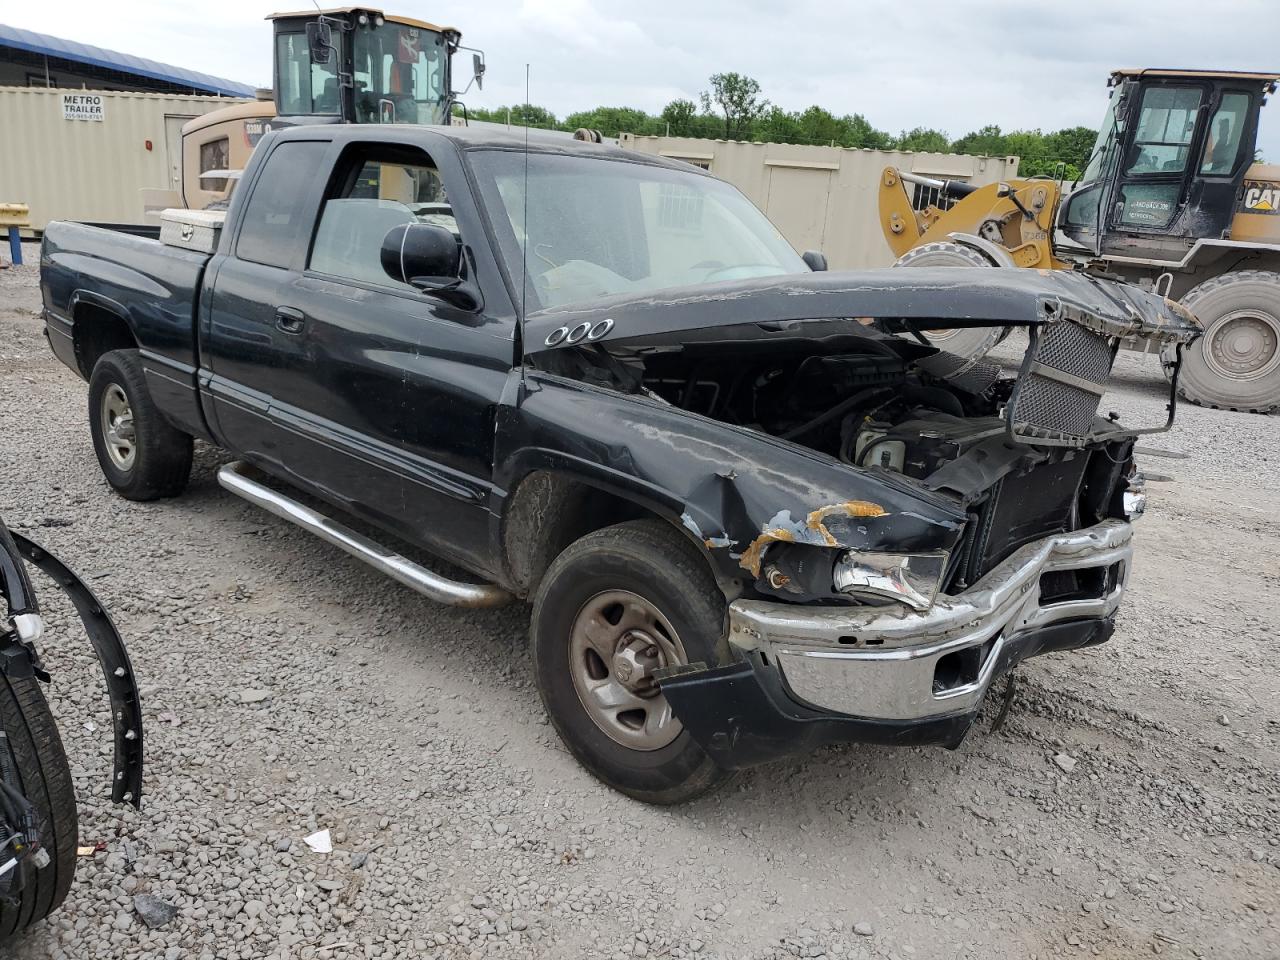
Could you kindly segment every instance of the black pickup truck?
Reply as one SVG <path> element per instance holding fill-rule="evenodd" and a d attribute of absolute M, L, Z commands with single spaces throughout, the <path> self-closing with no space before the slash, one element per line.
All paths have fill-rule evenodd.
<path fill-rule="evenodd" d="M 958 745 L 994 679 L 1028 656 L 1106 641 L 1127 578 L 1131 548 L 1133 430 L 1096 413 L 1120 338 L 1186 342 L 1198 333 L 1193 318 L 1168 300 L 1081 274 L 1016 270 L 824 272 L 820 256 L 800 256 L 734 188 L 684 164 L 597 145 L 456 129 L 308 127 L 267 136 L 252 157 L 211 255 L 72 223 L 51 223 L 44 236 L 40 273 L 51 348 L 89 383 L 89 424 L 105 477 L 126 498 L 177 496 L 189 475 L 193 437 L 233 452 L 219 482 L 440 601 L 480 607 L 524 598 L 532 603 L 531 653 L 537 683 L 554 726 L 585 767 L 612 786 L 653 803 L 690 798 L 740 767 L 836 740 Z M 921 331 L 976 325 L 1024 327 L 1030 346 L 1017 376 L 935 350 Z M 418 548 L 446 559 L 479 582 L 459 583 L 408 558 Z M 341 521 L 343 512 L 384 533 L 372 539 Z"/>

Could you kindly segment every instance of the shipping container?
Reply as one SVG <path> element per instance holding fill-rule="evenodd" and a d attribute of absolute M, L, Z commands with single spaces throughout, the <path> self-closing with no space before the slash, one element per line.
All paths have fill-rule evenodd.
<path fill-rule="evenodd" d="M 158 217 L 147 215 L 143 190 L 166 191 L 177 189 L 181 174 L 181 127 L 190 119 L 245 100 L 221 97 L 34 87 L 0 87 L 0 202 L 26 203 L 30 207 L 32 231 L 39 232 L 49 221 L 60 219 L 159 226 Z"/>

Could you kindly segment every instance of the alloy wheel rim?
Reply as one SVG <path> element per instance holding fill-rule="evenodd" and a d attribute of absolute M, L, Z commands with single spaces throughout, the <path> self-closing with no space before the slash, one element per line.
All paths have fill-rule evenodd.
<path fill-rule="evenodd" d="M 666 617 L 649 601 L 630 591 L 614 590 L 598 593 L 587 600 L 575 616 L 569 637 L 571 674 L 576 693 L 588 716 L 610 739 L 632 750 L 653 751 L 669 745 L 683 730 L 653 677 L 655 670 L 688 662 L 682 643 Z"/>
<path fill-rule="evenodd" d="M 1249 381 L 1263 378 L 1280 367 L 1280 318 L 1254 310 L 1243 310 L 1230 313 L 1213 322 L 1206 331 L 1204 355 L 1207 364 L 1218 376 L 1237 381 Z"/>
<path fill-rule="evenodd" d="M 131 470 L 136 457 L 136 433 L 132 409 L 127 395 L 119 385 L 112 383 L 104 391 L 100 407 L 102 433 L 108 454 L 113 464 L 122 471 Z"/>

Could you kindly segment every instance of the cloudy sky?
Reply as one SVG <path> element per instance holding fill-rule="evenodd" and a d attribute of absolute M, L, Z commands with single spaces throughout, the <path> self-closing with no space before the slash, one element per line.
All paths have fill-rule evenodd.
<path fill-rule="evenodd" d="M 626 0 L 413 0 L 400 6 L 386 0 L 387 10 L 459 27 L 465 43 L 485 50 L 489 68 L 483 93 L 467 96 L 468 105 L 490 107 L 524 100 L 525 63 L 532 67 L 531 100 L 561 115 L 599 105 L 628 105 L 656 112 L 674 97 L 695 98 L 713 72 L 738 71 L 759 79 L 767 99 L 790 110 L 818 103 L 838 113 L 861 112 L 876 126 L 893 132 L 917 126 L 940 127 L 954 138 L 990 122 L 1009 129 L 1099 124 L 1105 106 L 1105 76 L 1115 67 L 1162 66 L 1243 69 L 1275 67 L 1265 42 L 1275 11 L 1275 0 L 1084 0 L 1052 5 L 1004 0 L 864 2 L 745 0 Z M 133 0 L 106 10 L 98 0 L 46 0 L 0 7 L 0 22 L 181 65 L 256 85 L 268 85 L 271 70 L 270 27 L 261 19 L 278 0 L 221 0 L 217 4 Z M 1262 148 L 1272 158 L 1280 158 L 1280 117 L 1263 124 Z"/>

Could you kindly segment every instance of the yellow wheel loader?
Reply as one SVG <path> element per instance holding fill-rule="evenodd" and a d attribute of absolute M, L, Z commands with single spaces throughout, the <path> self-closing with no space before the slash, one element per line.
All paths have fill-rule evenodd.
<path fill-rule="evenodd" d="M 1280 409 L 1280 167 L 1254 161 L 1260 110 L 1280 80 L 1280 73 L 1150 69 L 1115 71 L 1110 78 L 1111 99 L 1095 148 L 1078 182 L 1068 191 L 1055 179 L 1032 178 L 979 187 L 956 181 L 937 181 L 886 167 L 879 187 L 879 212 L 885 237 L 900 266 L 984 266 L 1079 269 L 1108 274 L 1160 292 L 1193 310 L 1205 334 L 1186 350 L 1179 379 L 1179 394 L 1201 405 L 1256 412 Z M 967 357 L 981 356 L 1000 339 L 995 329 L 943 331 L 933 337 L 940 347 Z M 912 203 L 918 194 L 936 203 Z"/>
<path fill-rule="evenodd" d="M 262 99 L 230 106 L 190 120 L 182 129 L 182 167 L 179 191 L 147 191 L 147 208 L 179 207 L 203 209 L 225 205 L 256 143 L 271 129 L 302 123 L 448 123 L 459 92 L 453 91 L 453 56 L 460 50 L 471 51 L 473 75 L 468 87 L 482 84 L 485 65 L 481 51 L 463 47 L 459 30 L 368 8 L 346 8 L 273 14 L 274 90 L 260 92 Z"/>

